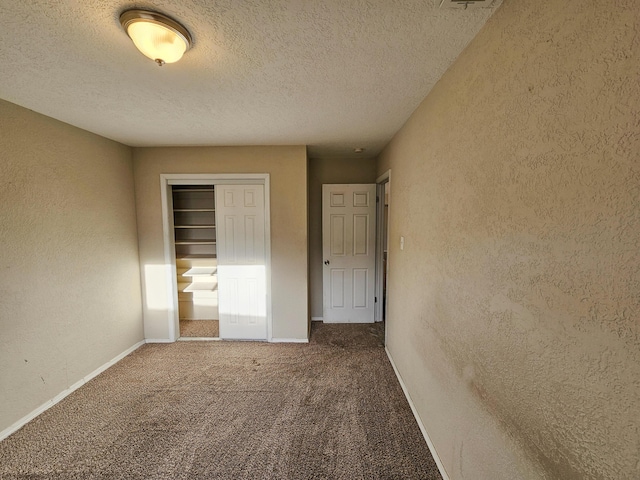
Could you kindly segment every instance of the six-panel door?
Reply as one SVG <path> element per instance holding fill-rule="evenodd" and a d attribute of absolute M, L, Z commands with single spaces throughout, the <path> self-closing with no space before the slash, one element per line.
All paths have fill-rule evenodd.
<path fill-rule="evenodd" d="M 325 184 L 323 188 L 323 322 L 342 323 L 368 323 L 374 321 L 376 189 L 375 184 Z"/>
<path fill-rule="evenodd" d="M 215 188 L 216 200 L 218 275 L 220 338 L 262 340 L 267 339 L 266 295 L 265 222 L 264 189 L 263 185 L 220 185 Z"/>

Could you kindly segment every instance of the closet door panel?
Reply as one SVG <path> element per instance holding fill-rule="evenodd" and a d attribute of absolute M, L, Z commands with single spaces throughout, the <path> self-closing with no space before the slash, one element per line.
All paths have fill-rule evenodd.
<path fill-rule="evenodd" d="M 264 185 L 222 185 L 216 187 L 216 211 L 218 228 L 217 237 L 218 285 L 219 293 L 220 337 L 230 339 L 265 340 L 267 336 L 266 307 L 265 223 L 264 198 Z"/>

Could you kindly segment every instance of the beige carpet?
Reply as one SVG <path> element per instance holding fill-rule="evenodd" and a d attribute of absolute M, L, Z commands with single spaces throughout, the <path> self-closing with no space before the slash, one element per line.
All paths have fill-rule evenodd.
<path fill-rule="evenodd" d="M 180 320 L 180 337 L 200 337 L 215 338 L 219 337 L 219 320 Z"/>
<path fill-rule="evenodd" d="M 143 346 L 0 443 L 0 478 L 59 479 L 81 478 L 154 479 L 441 479 L 382 347 L 381 325 L 313 325 L 311 344 L 275 344 L 244 342 L 181 342 Z"/>

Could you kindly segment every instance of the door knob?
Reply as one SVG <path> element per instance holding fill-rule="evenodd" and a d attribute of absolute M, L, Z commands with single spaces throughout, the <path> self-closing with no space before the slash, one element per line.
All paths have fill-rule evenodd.
<path fill-rule="evenodd" d="M 329 265 L 330 263 L 330 261 L 329 260 L 325 260 L 324 263 L 325 265 Z"/>

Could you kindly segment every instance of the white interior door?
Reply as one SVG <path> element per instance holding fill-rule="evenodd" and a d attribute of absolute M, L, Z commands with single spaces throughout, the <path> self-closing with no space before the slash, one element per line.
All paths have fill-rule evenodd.
<path fill-rule="evenodd" d="M 376 184 L 323 184 L 323 322 L 340 323 L 374 323 L 375 257 L 376 188 Z"/>
<path fill-rule="evenodd" d="M 219 322 L 220 337 L 226 339 L 238 339 L 263 340 L 267 339 L 266 296 L 265 222 L 264 185 L 221 185 L 215 187 L 216 197 L 216 233 L 218 268 Z"/>

